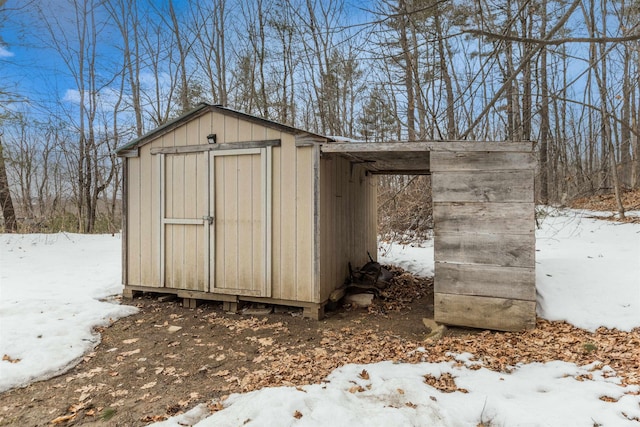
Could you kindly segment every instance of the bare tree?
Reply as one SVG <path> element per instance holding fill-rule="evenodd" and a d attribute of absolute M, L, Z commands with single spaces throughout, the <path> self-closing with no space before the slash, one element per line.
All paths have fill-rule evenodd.
<path fill-rule="evenodd" d="M 1 207 L 4 220 L 4 226 L 5 232 L 9 233 L 18 232 L 17 224 L 15 212 L 13 205 L 13 202 L 9 186 L 5 164 L 5 158 L 3 153 L 2 136 L 0 134 L 0 207 Z"/>
<path fill-rule="evenodd" d="M 76 204 L 79 227 L 83 232 L 90 233 L 94 231 L 96 221 L 98 198 L 111 182 L 114 173 L 113 164 L 103 170 L 103 157 L 109 149 L 103 137 L 97 134 L 97 115 L 101 107 L 100 92 L 110 82 L 109 78 L 105 79 L 100 76 L 99 37 L 101 31 L 104 27 L 104 23 L 97 20 L 97 10 L 102 3 L 92 0 L 68 0 L 65 4 L 70 13 L 70 17 L 52 15 L 43 9 L 39 13 L 48 34 L 50 46 L 64 63 L 76 86 L 75 110 L 69 116 L 77 131 L 77 144 L 73 148 L 76 161 L 77 193 Z"/>
<path fill-rule="evenodd" d="M 227 34 L 230 25 L 228 0 L 214 0 L 206 3 L 197 1 L 191 3 L 191 19 L 195 27 L 194 35 L 195 37 L 193 49 L 195 60 L 206 78 L 211 99 L 215 103 L 224 105 L 228 104 L 228 87 L 227 64 L 228 60 L 227 49 Z"/>
<path fill-rule="evenodd" d="M 144 133 L 143 108 L 141 95 L 140 78 L 142 62 L 140 57 L 142 53 L 140 42 L 139 28 L 143 25 L 139 15 L 138 1 L 133 0 L 110 0 L 103 3 L 116 26 L 121 36 L 121 45 L 123 65 L 122 70 L 123 75 L 128 83 L 128 92 L 132 109 L 135 117 L 135 134 L 139 137 Z"/>

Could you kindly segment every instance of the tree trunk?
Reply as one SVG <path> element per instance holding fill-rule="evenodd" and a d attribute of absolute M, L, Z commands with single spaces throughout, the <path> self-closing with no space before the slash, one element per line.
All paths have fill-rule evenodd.
<path fill-rule="evenodd" d="M 0 203 L 5 223 L 4 226 L 6 233 L 12 233 L 17 232 L 17 223 L 11 195 L 8 182 L 2 145 L 2 141 L 0 139 Z"/>
<path fill-rule="evenodd" d="M 548 179 L 549 175 L 548 160 L 548 140 L 550 132 L 549 107 L 549 96 L 547 76 L 547 49 L 543 48 L 541 52 L 540 63 L 540 86 L 541 90 L 540 111 L 540 153 L 539 151 L 540 160 L 539 164 L 540 170 L 540 202 L 547 205 L 549 200 L 548 187 Z M 546 36 L 546 26 L 547 20 L 546 5 L 546 0 L 541 4 L 541 14 L 540 35 L 543 40 Z"/>
<path fill-rule="evenodd" d="M 445 35 L 443 32 L 439 13 L 434 14 L 434 21 L 438 43 L 439 66 L 442 79 L 444 83 L 446 95 L 446 119 L 447 125 L 446 138 L 449 140 L 455 140 L 457 137 L 457 128 L 455 118 L 454 101 L 454 97 L 452 81 L 447 64 L 447 51 L 444 43 Z"/>
<path fill-rule="evenodd" d="M 407 117 L 408 139 L 410 141 L 416 141 L 415 122 L 415 102 L 413 76 L 413 61 L 409 45 L 407 33 L 407 26 L 408 20 L 406 4 L 404 0 L 400 0 L 398 13 L 400 14 L 399 40 L 403 55 L 405 68 L 404 73 L 404 81 L 407 94 L 407 109 L 406 113 Z"/>

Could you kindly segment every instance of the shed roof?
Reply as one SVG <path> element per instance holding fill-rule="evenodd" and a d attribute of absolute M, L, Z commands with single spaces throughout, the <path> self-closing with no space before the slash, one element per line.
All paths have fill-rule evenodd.
<path fill-rule="evenodd" d="M 531 141 L 515 142 L 451 141 L 417 141 L 410 142 L 369 143 L 355 142 L 334 142 L 322 145 L 322 152 L 327 153 L 334 153 L 342 155 L 348 158 L 353 162 L 363 164 L 368 171 L 375 174 L 404 174 L 419 175 L 430 174 L 430 151 L 454 152 L 531 152 L 533 145 Z"/>
<path fill-rule="evenodd" d="M 170 131 L 192 120 L 209 112 L 217 112 L 226 115 L 236 117 L 243 120 L 261 125 L 298 136 L 307 136 L 311 138 L 316 138 L 325 141 L 332 141 L 331 138 L 293 127 L 273 121 L 264 119 L 219 105 L 216 105 L 202 102 L 193 109 L 174 119 L 158 127 L 120 147 L 116 149 L 116 154 L 123 154 L 128 151 L 142 146 L 161 135 Z"/>

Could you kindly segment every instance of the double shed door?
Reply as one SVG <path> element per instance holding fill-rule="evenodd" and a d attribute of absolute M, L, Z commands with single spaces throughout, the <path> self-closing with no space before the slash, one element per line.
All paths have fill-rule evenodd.
<path fill-rule="evenodd" d="M 270 273 L 270 255 L 271 169 L 271 147 L 168 154 L 161 154 L 161 251 L 161 280 L 165 288 L 179 289 L 217 293 L 269 297 L 271 292 Z"/>

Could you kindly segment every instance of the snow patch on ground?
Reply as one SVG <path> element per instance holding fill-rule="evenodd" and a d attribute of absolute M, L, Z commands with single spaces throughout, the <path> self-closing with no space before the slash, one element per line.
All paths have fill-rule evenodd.
<path fill-rule="evenodd" d="M 591 331 L 601 326 L 627 331 L 640 326 L 640 225 L 629 224 L 586 218 L 576 211 L 565 211 L 552 215 L 548 215 L 539 220 L 540 226 L 536 233 L 536 277 L 538 316 L 550 320 L 564 320 L 578 327 Z"/>
<path fill-rule="evenodd" d="M 391 264 L 402 268 L 417 276 L 426 277 L 432 277 L 434 274 L 434 244 L 432 239 L 424 242 L 417 242 L 409 244 L 401 244 L 393 242 L 379 242 L 378 253 L 378 261 L 382 264 Z"/>
<path fill-rule="evenodd" d="M 190 425 L 201 427 L 234 427 L 239 425 L 269 427 L 295 426 L 299 427 L 348 426 L 352 427 L 425 426 L 475 426 L 482 422 L 486 425 L 531 426 L 557 425 L 588 426 L 598 425 L 638 426 L 631 418 L 640 416 L 639 397 L 623 393 L 638 391 L 639 387 L 620 387 L 608 368 L 589 366 L 580 367 L 566 362 L 534 363 L 517 367 L 510 374 L 493 372 L 484 368 L 470 369 L 466 366 L 457 366 L 455 362 L 408 364 L 396 364 L 389 361 L 367 365 L 347 365 L 336 370 L 327 378 L 326 383 L 299 387 L 268 388 L 244 394 L 234 394 L 225 401 L 225 409 L 205 418 L 206 412 L 203 407 L 198 407 L 191 413 L 155 425 L 166 427 Z M 444 374 L 451 374 L 459 390 L 451 393 L 441 391 L 425 383 L 425 374 L 439 378 Z M 619 400 L 615 402 L 605 402 L 599 398 L 604 396 Z M 578 380 L 586 375 L 591 375 L 593 380 Z"/>
<path fill-rule="evenodd" d="M 137 309 L 103 300 L 122 292 L 121 277 L 121 251 L 122 243 L 120 235 L 85 235 L 60 233 L 22 235 L 0 234 L 0 354 L 15 362 L 0 361 L 0 392 L 58 375 L 75 365 L 83 355 L 100 342 L 100 336 L 93 331 L 94 326 L 107 326 L 110 321 L 135 313 Z"/>

